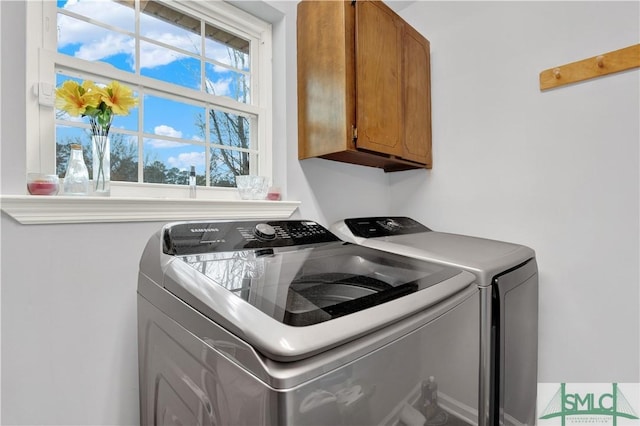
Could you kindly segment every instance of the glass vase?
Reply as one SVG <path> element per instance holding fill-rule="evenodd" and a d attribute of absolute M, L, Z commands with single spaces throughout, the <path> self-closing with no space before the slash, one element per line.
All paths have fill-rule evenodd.
<path fill-rule="evenodd" d="M 66 173 L 64 178 L 63 189 L 63 193 L 66 195 L 88 195 L 89 191 L 89 177 L 88 170 L 84 161 L 83 155 L 82 146 L 77 144 L 73 144 L 70 146 L 71 150 L 70 157 L 68 161 Z"/>
<path fill-rule="evenodd" d="M 94 195 L 99 196 L 110 196 L 110 141 L 108 136 L 92 136 L 93 180 L 93 185 Z"/>

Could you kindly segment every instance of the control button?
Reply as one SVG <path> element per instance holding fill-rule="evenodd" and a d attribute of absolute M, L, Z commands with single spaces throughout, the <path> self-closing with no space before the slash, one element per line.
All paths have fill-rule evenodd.
<path fill-rule="evenodd" d="M 272 226 L 265 223 L 260 223 L 255 226 L 254 231 L 254 235 L 260 239 L 267 240 L 272 240 L 276 238 L 276 230 Z"/>

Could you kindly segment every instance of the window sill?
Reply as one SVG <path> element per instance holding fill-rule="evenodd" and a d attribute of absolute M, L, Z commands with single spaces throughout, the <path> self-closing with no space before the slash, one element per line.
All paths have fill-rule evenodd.
<path fill-rule="evenodd" d="M 189 199 L 167 198 L 93 197 L 10 195 L 2 195 L 0 199 L 1 210 L 22 224 L 47 224 L 80 223 L 159 221 L 221 219 L 287 219 L 301 203 L 298 201 L 268 201 Z"/>

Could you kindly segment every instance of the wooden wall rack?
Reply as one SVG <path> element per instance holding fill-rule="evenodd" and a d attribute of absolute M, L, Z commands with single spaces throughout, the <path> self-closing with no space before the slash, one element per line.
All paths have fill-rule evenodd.
<path fill-rule="evenodd" d="M 545 90 L 577 82 L 602 76 L 634 68 L 640 67 L 640 44 L 636 44 L 631 46 L 599 55 L 586 59 L 556 67 L 545 70 L 540 73 L 540 90 Z"/>

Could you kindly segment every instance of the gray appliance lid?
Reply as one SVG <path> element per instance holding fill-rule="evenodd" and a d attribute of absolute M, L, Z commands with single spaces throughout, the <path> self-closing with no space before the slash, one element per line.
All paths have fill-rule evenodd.
<path fill-rule="evenodd" d="M 490 286 L 494 276 L 535 257 L 535 252 L 526 246 L 500 241 L 462 235 L 432 231 L 412 219 L 404 217 L 374 217 L 346 219 L 335 224 L 330 228 L 341 239 L 364 246 L 464 269 L 477 275 L 479 286 Z M 389 219 L 393 219 L 394 226 L 385 226 Z"/>
<path fill-rule="evenodd" d="M 426 262 L 351 244 L 344 243 L 314 222 L 304 221 L 316 234 L 294 233 L 305 238 L 295 243 L 291 230 L 301 225 L 300 221 L 265 222 L 285 231 L 266 241 L 244 231 L 262 223 L 239 222 L 235 223 L 183 224 L 165 228 L 164 237 L 165 275 L 163 284 L 166 289 L 203 314 L 231 331 L 275 360 L 305 357 L 367 333 L 426 308 L 469 286 L 473 281 L 473 276 L 458 269 Z M 216 243 L 198 243 L 199 251 L 190 248 L 203 238 Z"/>

